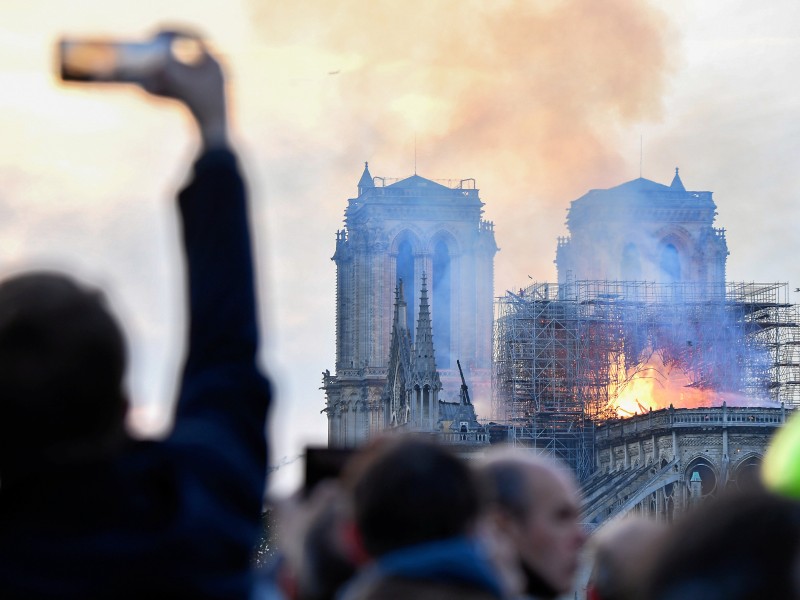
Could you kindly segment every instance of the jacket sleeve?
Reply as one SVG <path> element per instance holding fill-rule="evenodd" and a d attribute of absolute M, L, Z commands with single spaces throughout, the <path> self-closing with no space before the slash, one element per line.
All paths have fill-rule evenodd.
<path fill-rule="evenodd" d="M 245 189 L 234 154 L 227 150 L 219 149 L 205 153 L 194 165 L 194 177 L 178 197 L 187 265 L 189 317 L 188 349 L 176 412 L 175 425 L 171 439 L 190 460 L 201 496 L 216 493 L 224 497 L 218 504 L 246 519 L 258 519 L 261 510 L 267 462 L 265 423 L 270 396 L 269 384 L 257 366 L 258 333 L 253 266 Z"/>

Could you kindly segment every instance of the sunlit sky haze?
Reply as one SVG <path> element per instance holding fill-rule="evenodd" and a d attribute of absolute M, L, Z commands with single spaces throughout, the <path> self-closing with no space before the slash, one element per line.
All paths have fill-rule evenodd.
<path fill-rule="evenodd" d="M 569 202 L 592 188 L 611 187 L 640 175 L 668 185 L 677 166 L 687 189 L 713 191 L 719 213 L 717 225 L 727 228 L 729 280 L 798 282 L 797 146 L 800 133 L 800 4 L 786 0 L 772 2 L 663 0 L 537 0 L 343 1 L 303 0 L 297 2 L 85 0 L 79 3 L 5 0 L 0 8 L 0 274 L 34 265 L 68 269 L 106 288 L 131 340 L 132 368 L 129 383 L 139 426 L 153 429 L 167 422 L 183 346 L 182 275 L 173 198 L 198 147 L 187 115 L 168 101 L 151 100 L 132 86 L 62 86 L 54 77 L 54 45 L 61 36 L 109 35 L 131 40 L 144 39 L 161 25 L 190 27 L 204 34 L 227 68 L 234 137 L 251 189 L 267 361 L 278 392 L 271 427 L 274 463 L 293 459 L 306 443 L 325 443 L 321 370 L 334 368 L 334 236 L 366 160 L 374 176 L 407 177 L 415 171 L 433 180 L 475 178 L 501 249 L 496 258 L 495 294 L 538 280 L 554 280 L 555 237 L 566 234 L 564 221 Z M 276 471 L 277 490 L 290 490 L 299 476 L 298 462 Z"/>

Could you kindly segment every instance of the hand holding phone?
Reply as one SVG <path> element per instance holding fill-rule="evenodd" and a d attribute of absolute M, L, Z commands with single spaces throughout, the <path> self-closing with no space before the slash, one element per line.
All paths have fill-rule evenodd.
<path fill-rule="evenodd" d="M 189 65 L 199 64 L 205 52 L 201 40 L 196 36 L 190 34 L 168 31 L 162 31 L 149 40 L 141 42 L 122 41 L 103 38 L 64 38 L 59 43 L 59 61 L 61 78 L 66 81 L 118 83 L 141 83 L 164 68 L 171 59 Z"/>
<path fill-rule="evenodd" d="M 64 38 L 59 43 L 59 72 L 63 80 L 73 82 L 136 83 L 153 95 L 177 99 L 188 107 L 198 124 L 205 149 L 227 146 L 227 117 L 222 68 L 207 50 L 200 37 L 192 33 L 164 30 L 145 42 L 133 42 L 99 38 L 91 39 Z"/>

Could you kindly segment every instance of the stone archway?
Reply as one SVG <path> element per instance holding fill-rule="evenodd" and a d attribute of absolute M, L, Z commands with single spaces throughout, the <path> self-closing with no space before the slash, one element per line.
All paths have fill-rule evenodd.
<path fill-rule="evenodd" d="M 699 488 L 700 497 L 704 498 L 716 494 L 719 478 L 717 469 L 712 460 L 704 456 L 698 456 L 690 461 L 684 472 L 684 479 L 685 483 L 689 488 L 691 496 L 693 488 Z M 697 480 L 699 476 L 699 486 Z"/>
<path fill-rule="evenodd" d="M 743 490 L 752 489 L 760 484 L 760 471 L 763 460 L 762 456 L 754 454 L 745 457 L 736 464 L 732 469 L 731 482 L 737 489 Z"/>

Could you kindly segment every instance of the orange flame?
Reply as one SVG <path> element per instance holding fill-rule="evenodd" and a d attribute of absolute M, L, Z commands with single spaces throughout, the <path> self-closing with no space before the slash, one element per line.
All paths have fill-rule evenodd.
<path fill-rule="evenodd" d="M 714 390 L 694 387 L 688 374 L 680 366 L 662 364 L 654 358 L 626 369 L 623 355 L 620 353 L 619 358 L 612 362 L 611 378 L 608 407 L 620 417 L 627 417 L 673 406 L 677 408 L 695 408 L 715 406 L 729 400 L 736 400 L 733 394 L 722 394 Z"/>

